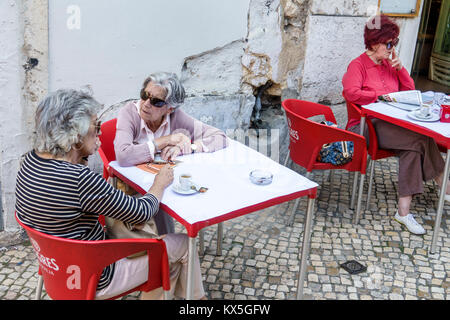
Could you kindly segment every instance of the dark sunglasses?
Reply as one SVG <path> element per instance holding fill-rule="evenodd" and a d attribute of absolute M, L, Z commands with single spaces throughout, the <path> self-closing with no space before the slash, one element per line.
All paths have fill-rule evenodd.
<path fill-rule="evenodd" d="M 150 94 L 143 90 L 142 92 L 141 90 L 141 99 L 145 101 L 146 100 L 150 99 L 150 101 L 151 105 L 152 105 L 159 108 L 163 107 L 168 104 L 167 102 L 158 98 L 152 97 Z"/>
<path fill-rule="evenodd" d="M 386 43 L 386 48 L 389 50 L 394 47 L 398 45 L 399 41 L 399 38 L 397 38 L 393 40 Z"/>

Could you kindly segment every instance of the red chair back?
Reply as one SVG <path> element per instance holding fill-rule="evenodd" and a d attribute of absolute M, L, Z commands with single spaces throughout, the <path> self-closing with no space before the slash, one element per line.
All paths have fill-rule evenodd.
<path fill-rule="evenodd" d="M 344 169 L 350 171 L 358 171 L 365 174 L 367 157 L 367 152 L 365 138 L 361 136 L 348 131 L 318 123 L 307 119 L 309 117 L 323 115 L 327 121 L 337 123 L 331 109 L 327 106 L 311 102 L 294 99 L 287 99 L 282 102 L 283 109 L 285 109 L 289 128 L 290 138 L 289 150 L 291 159 L 296 163 L 304 168 L 309 172 L 313 170 L 338 169 Z M 337 141 L 354 141 L 354 153 L 352 161 L 341 166 L 335 166 L 329 163 L 323 163 L 316 160 L 323 144 Z"/>
<path fill-rule="evenodd" d="M 114 147 L 114 142 L 116 131 L 117 118 L 115 118 L 105 122 L 101 125 L 101 134 L 99 137 L 101 145 L 98 151 L 102 160 L 103 164 L 103 176 L 106 180 L 110 175 L 108 171 L 108 166 L 109 162 L 116 160 L 116 157 Z"/>
<path fill-rule="evenodd" d="M 378 160 L 396 155 L 392 152 L 385 149 L 379 149 L 377 135 L 374 127 L 370 119 L 366 117 L 366 124 L 368 129 L 369 135 L 369 142 L 368 153 L 372 160 Z M 351 102 L 346 101 L 347 109 L 348 121 L 346 127 L 348 130 L 348 126 L 351 119 L 360 120 L 361 118 L 361 112 L 360 107 L 355 104 Z"/>
<path fill-rule="evenodd" d="M 74 240 L 48 235 L 33 229 L 23 224 L 16 215 L 16 219 L 27 233 L 38 259 L 39 265 L 39 272 L 42 276 L 47 294 L 54 300 L 94 300 L 98 281 L 105 267 L 120 259 L 137 252 L 146 251 L 149 258 L 149 274 L 148 281 L 133 289 L 123 293 L 113 298 L 117 298 L 135 291 L 149 291 L 162 286 L 164 290 L 170 290 L 170 282 L 168 258 L 164 241 L 156 239 L 125 239 L 94 241 L 88 241 Z"/>

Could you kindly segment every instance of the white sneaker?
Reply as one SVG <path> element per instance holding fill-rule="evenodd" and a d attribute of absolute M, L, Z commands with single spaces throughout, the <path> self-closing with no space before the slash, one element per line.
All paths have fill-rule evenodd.
<path fill-rule="evenodd" d="M 409 213 L 408 215 L 404 216 L 400 216 L 397 211 L 394 217 L 395 220 L 400 223 L 406 226 L 406 227 L 411 233 L 419 235 L 425 234 L 425 229 L 415 220 L 413 215 Z"/>

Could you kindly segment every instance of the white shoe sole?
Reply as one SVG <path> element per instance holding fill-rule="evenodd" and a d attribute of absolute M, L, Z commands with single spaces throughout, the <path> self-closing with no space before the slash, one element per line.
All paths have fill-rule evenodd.
<path fill-rule="evenodd" d="M 423 235 L 427 232 L 425 231 L 422 233 L 417 233 L 412 231 L 408 228 L 406 224 L 398 220 L 394 217 L 394 220 L 401 224 L 403 226 L 411 233 L 417 235 Z"/>

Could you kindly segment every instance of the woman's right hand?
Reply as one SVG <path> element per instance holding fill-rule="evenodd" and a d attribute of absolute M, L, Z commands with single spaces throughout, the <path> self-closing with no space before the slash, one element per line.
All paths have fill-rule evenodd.
<path fill-rule="evenodd" d="M 166 165 L 162 167 L 156 176 L 155 175 L 154 185 L 157 185 L 163 187 L 164 189 L 173 182 L 174 177 L 173 168 L 169 165 L 171 164 L 166 164 Z"/>
<path fill-rule="evenodd" d="M 173 182 L 174 176 L 173 169 L 169 164 L 165 164 L 167 165 L 163 166 L 155 177 L 153 184 L 148 191 L 148 193 L 150 193 L 154 195 L 158 200 L 159 201 L 161 201 L 165 188 Z"/>

